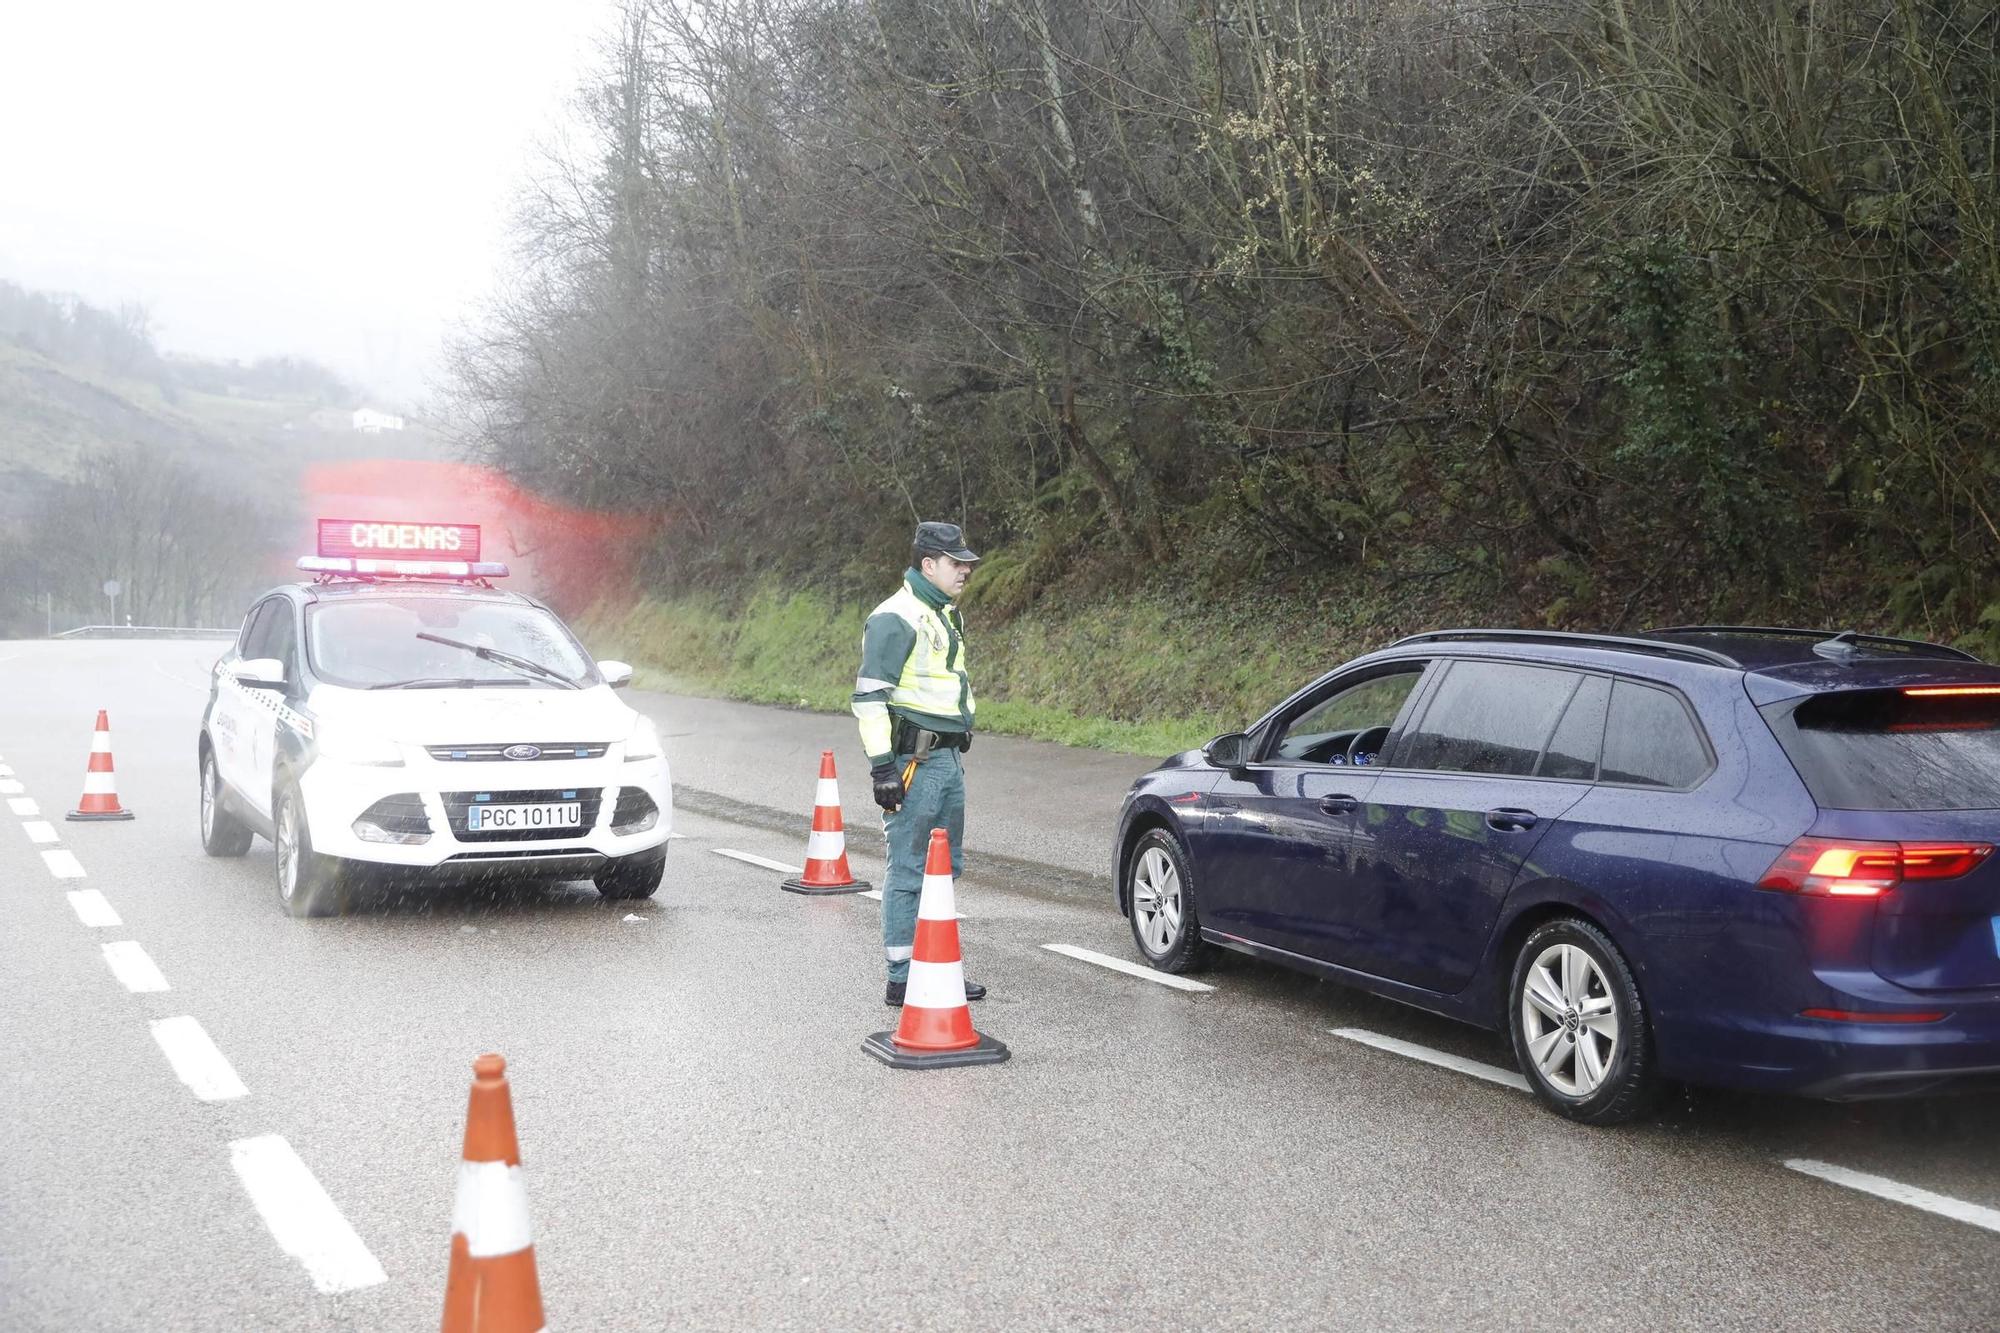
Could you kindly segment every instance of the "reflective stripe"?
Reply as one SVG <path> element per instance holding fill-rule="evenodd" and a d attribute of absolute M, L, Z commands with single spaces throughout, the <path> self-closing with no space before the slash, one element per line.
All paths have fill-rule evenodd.
<path fill-rule="evenodd" d="M 966 1003 L 962 962 L 941 963 L 917 960 L 911 962 L 905 997 L 905 1005 L 914 1008 L 953 1009 L 965 1007 Z"/>
<path fill-rule="evenodd" d="M 911 959 L 913 951 L 913 946 L 902 946 L 900 947 L 885 947 L 884 953 L 886 959 L 890 962 L 907 961 Z"/>
<path fill-rule="evenodd" d="M 86 772 L 82 789 L 84 794 L 112 794 L 115 790 L 114 774 L 107 772 Z"/>
<path fill-rule="evenodd" d="M 839 808 L 840 804 L 837 781 L 830 778 L 822 778 L 817 781 L 815 806 Z"/>
<path fill-rule="evenodd" d="M 858 694 L 864 694 L 887 690 L 893 690 L 897 682 L 870 677 L 857 676 L 855 683 L 854 692 Z"/>
<path fill-rule="evenodd" d="M 809 836 L 806 858 L 808 862 L 815 861 L 831 861 L 844 856 L 844 834 L 839 832 L 825 833 L 814 831 Z"/>
<path fill-rule="evenodd" d="M 527 1249 L 532 1243 L 526 1191 L 521 1167 L 500 1162 L 461 1162 L 454 1206 L 452 1232 L 466 1236 L 470 1256 L 476 1258 L 498 1257 Z"/>

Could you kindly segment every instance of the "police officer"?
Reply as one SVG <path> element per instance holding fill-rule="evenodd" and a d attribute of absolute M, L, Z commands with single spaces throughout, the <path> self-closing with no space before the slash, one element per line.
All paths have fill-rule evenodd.
<path fill-rule="evenodd" d="M 883 808 L 888 864 L 882 895 L 882 930 L 888 978 L 885 1000 L 898 1007 L 904 1000 L 930 831 L 942 827 L 950 838 L 953 876 L 961 873 L 964 814 L 963 754 L 970 744 L 975 706 L 967 669 L 962 619 L 955 603 L 979 557 L 967 548 L 960 526 L 942 522 L 920 522 L 913 541 L 912 562 L 896 592 L 876 607 L 865 626 L 862 662 L 852 699 L 877 803 Z M 983 999 L 985 987 L 967 981 L 967 999 Z"/>

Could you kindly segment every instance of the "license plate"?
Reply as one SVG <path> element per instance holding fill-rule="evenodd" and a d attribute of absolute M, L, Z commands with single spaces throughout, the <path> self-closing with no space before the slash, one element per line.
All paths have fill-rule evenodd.
<path fill-rule="evenodd" d="M 473 804 L 468 807 L 466 818 L 466 830 L 470 832 L 536 830 L 554 828 L 581 828 L 581 804 L 576 802 L 539 804 Z"/>

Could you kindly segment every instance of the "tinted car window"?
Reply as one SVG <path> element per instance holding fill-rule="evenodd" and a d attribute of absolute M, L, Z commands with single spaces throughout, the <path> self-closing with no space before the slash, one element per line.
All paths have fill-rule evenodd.
<path fill-rule="evenodd" d="M 1272 753 L 1273 758 L 1335 763 L 1344 762 L 1350 743 L 1366 730 L 1391 727 L 1423 671 L 1419 668 L 1375 677 L 1335 693 L 1286 724 Z M 1379 750 L 1381 738 L 1377 738 L 1370 751 Z"/>
<path fill-rule="evenodd" d="M 260 604 L 244 634 L 242 656 L 246 659 L 277 658 L 275 635 L 281 623 L 287 619 L 285 601 L 281 598 L 271 598 Z"/>
<path fill-rule="evenodd" d="M 1516 664 L 1462 661 L 1453 663 L 1424 712 L 1422 722 L 1393 758 L 1398 767 L 1525 776 L 1534 772 L 1543 748 L 1579 681 L 1578 673 Z"/>
<path fill-rule="evenodd" d="M 1605 782 L 1676 788 L 1692 787 L 1711 767 L 1708 753 L 1687 710 L 1674 693 L 1621 680 L 1614 685 L 1605 727 L 1600 779 Z"/>
<path fill-rule="evenodd" d="M 1577 689 L 1559 723 L 1537 770 L 1539 776 L 1589 782 L 1594 779 L 1604 736 L 1606 708 L 1611 692 L 1610 681 L 1603 677 L 1588 677 Z"/>
<path fill-rule="evenodd" d="M 1814 696 L 1786 717 L 1781 704 L 1765 713 L 1818 805 L 1841 809 L 1947 810 L 2000 808 L 2000 696 L 1907 696 L 1898 691 L 1858 691 Z"/>

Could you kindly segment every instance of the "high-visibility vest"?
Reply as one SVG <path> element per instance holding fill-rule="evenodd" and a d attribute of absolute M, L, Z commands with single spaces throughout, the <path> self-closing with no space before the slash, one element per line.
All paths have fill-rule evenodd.
<path fill-rule="evenodd" d="M 863 667 L 855 683 L 854 711 L 861 724 L 864 748 L 873 759 L 892 752 L 889 715 L 890 710 L 930 730 L 962 732 L 971 730 L 976 705 L 966 666 L 966 649 L 953 606 L 945 608 L 949 615 L 931 607 L 905 583 L 870 614 L 871 625 L 880 617 L 893 616 L 904 628 L 904 633 L 883 634 L 878 626 L 878 641 L 889 636 L 899 642 L 907 635 L 913 640 L 894 681 L 870 671 L 882 672 L 889 664 L 870 661 L 870 636 L 864 631 Z"/>

